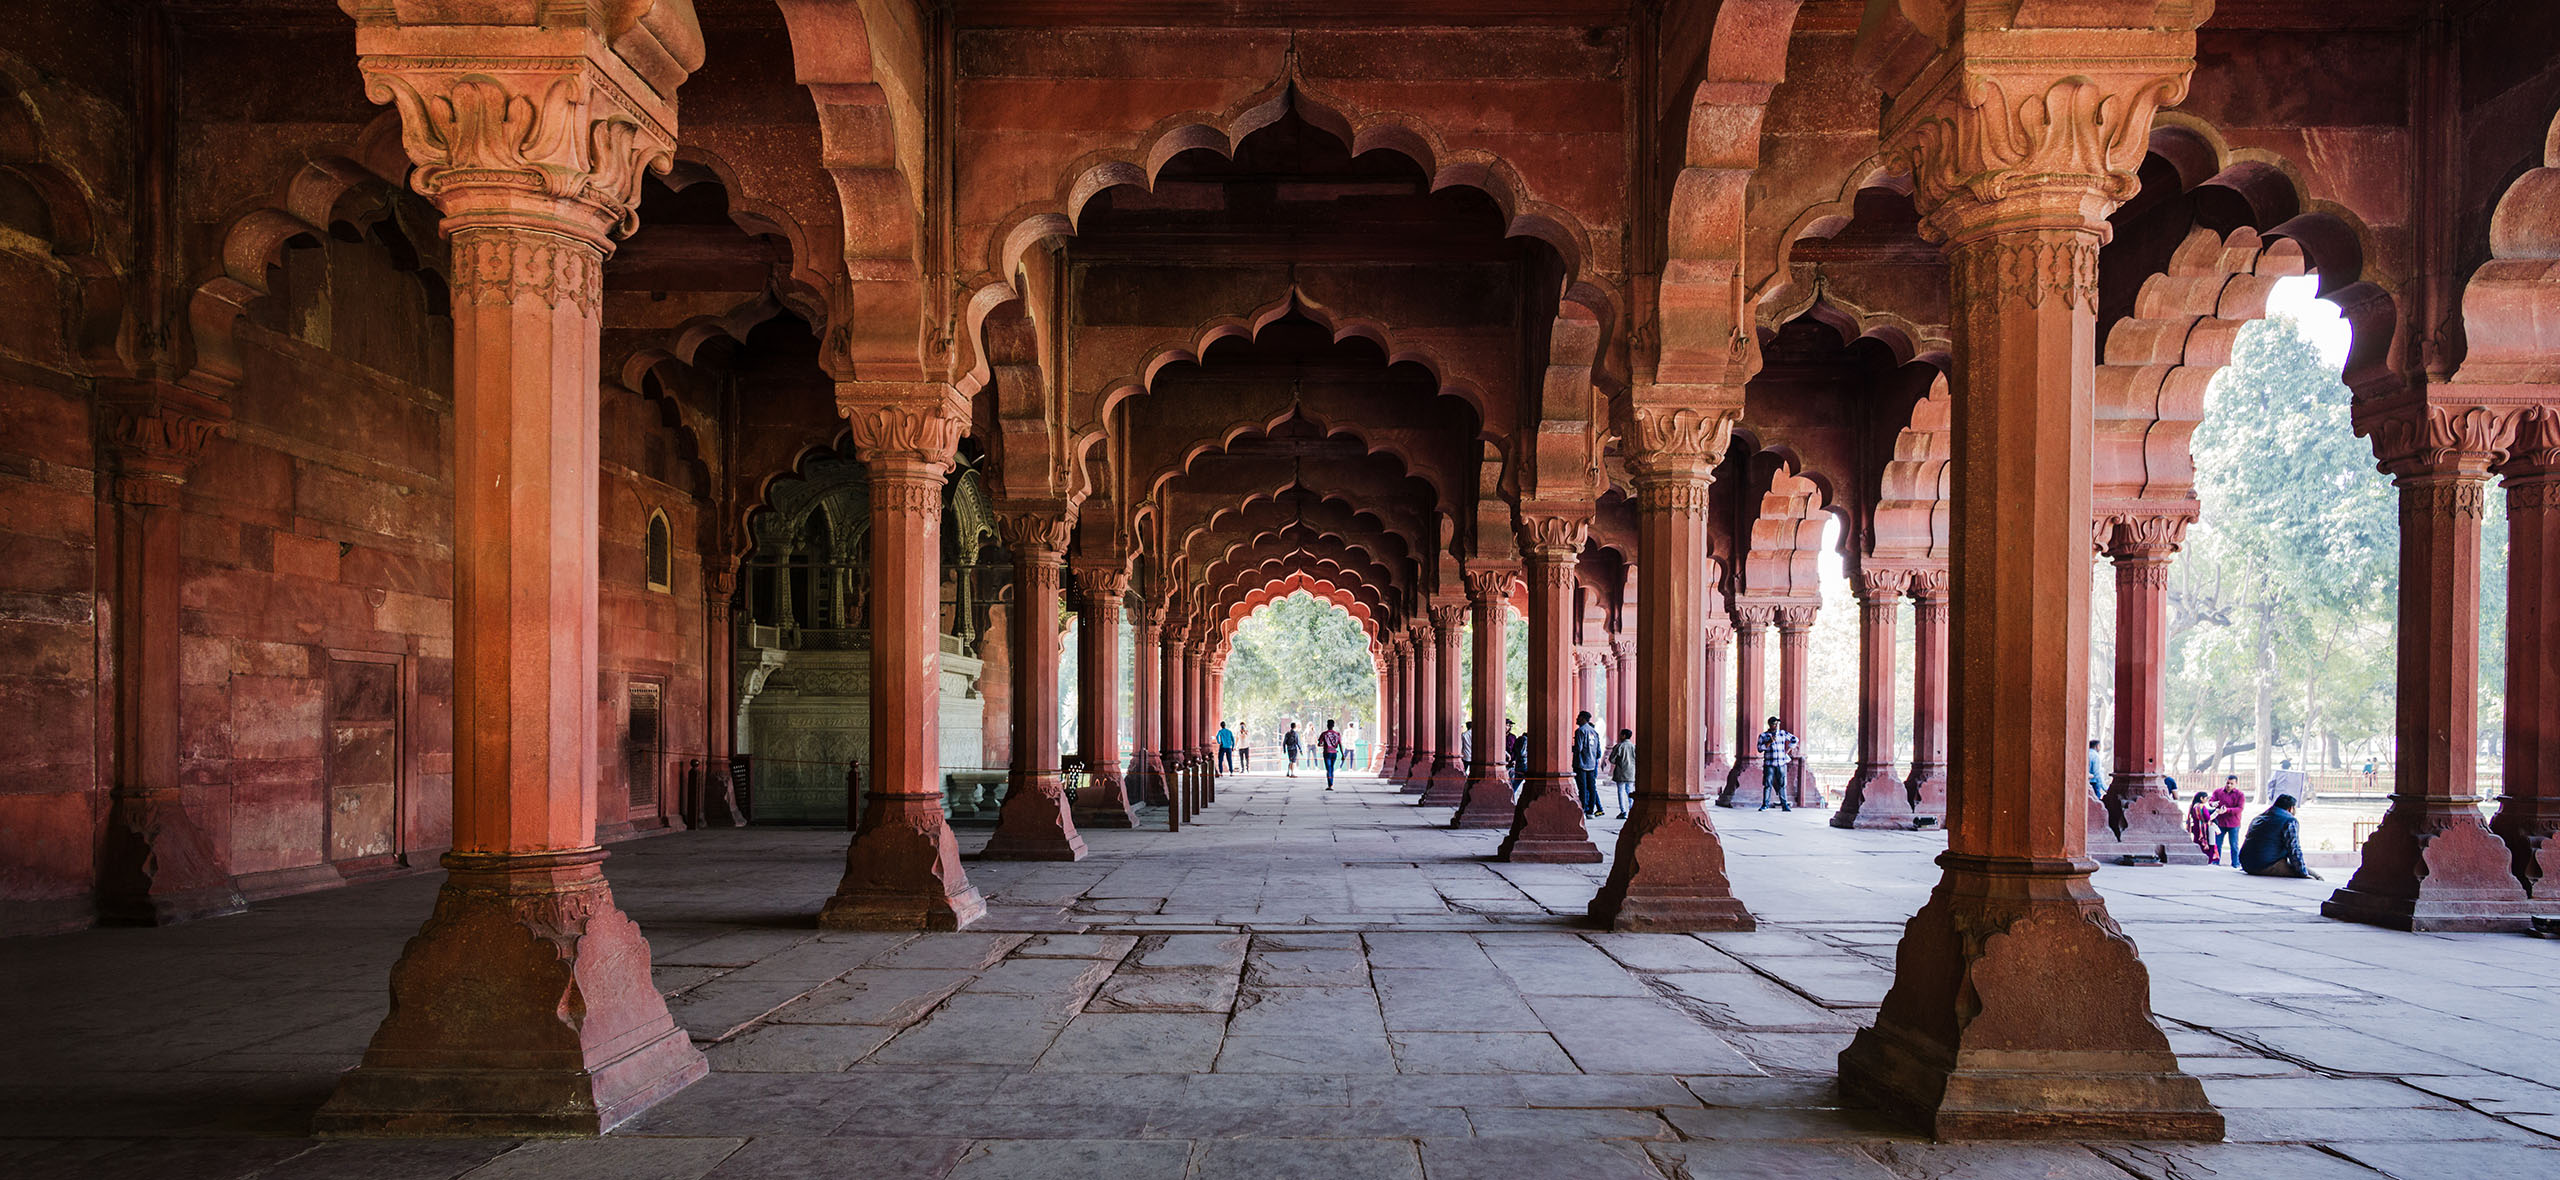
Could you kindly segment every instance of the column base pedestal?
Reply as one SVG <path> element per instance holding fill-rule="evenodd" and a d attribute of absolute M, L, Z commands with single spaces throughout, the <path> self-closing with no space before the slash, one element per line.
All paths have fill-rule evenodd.
<path fill-rule="evenodd" d="M 600 868 L 603 852 L 591 849 L 543 856 L 447 856 L 448 875 L 432 915 L 391 970 L 392 1007 L 357 1068 L 346 1073 L 313 1122 L 319 1135 L 488 1136 L 600 1134 L 705 1075 L 708 1064 L 673 1020 L 649 973 L 649 947 L 635 924 L 616 907 Z"/>
<path fill-rule="evenodd" d="M 1500 768 L 1494 767 L 1482 776 L 1466 779 L 1450 827 L 1462 829 L 1489 829 L 1508 828 L 1512 823 L 1515 804 L 1508 782 Z M 1430 801 L 1427 795 L 1424 802 L 1427 806 Z"/>
<path fill-rule="evenodd" d="M 1087 849 L 1070 815 L 1062 780 L 1055 774 L 1040 772 L 1016 773 L 1000 812 L 997 829 L 976 857 L 983 860 L 1075 861 L 1085 857 Z"/>
<path fill-rule="evenodd" d="M 1160 761 L 1154 753 L 1139 753 L 1132 756 L 1122 782 L 1125 796 L 1134 806 L 1141 802 L 1148 805 L 1162 805 L 1166 799 Z"/>
<path fill-rule="evenodd" d="M 2514 871 L 2513 850 L 2466 806 L 2430 807 L 2395 802 L 2364 846 L 2361 864 L 2347 886 L 2335 891 L 2322 907 L 2323 916 L 2412 932 L 2521 932 L 2529 929 L 2533 907 Z"/>
<path fill-rule="evenodd" d="M 2197 865 L 2210 863 L 2207 856 L 2186 831 L 2184 813 L 2170 800 L 2161 788 L 2153 787 L 2129 796 L 2122 813 L 2126 825 L 2121 835 L 2112 837 L 2106 829 L 2094 828 L 2089 832 L 2088 855 L 2102 863 L 2119 856 L 2158 856 L 2163 863 Z"/>
<path fill-rule="evenodd" d="M 1891 764 L 1861 764 L 1853 779 L 1844 790 L 1840 805 L 1828 822 L 1834 828 L 1875 830 L 1910 830 L 1917 825 L 1906 785 L 1894 776 Z"/>
<path fill-rule="evenodd" d="M 1916 763 L 1912 772 L 1904 781 L 1907 797 L 1914 799 L 1912 807 L 1916 821 L 1926 819 L 1936 826 L 1944 826 L 1946 811 L 1946 788 L 1945 767 L 1943 763 Z"/>
<path fill-rule="evenodd" d="M 1716 806 L 1731 808 L 1744 806 L 1747 802 L 1756 805 L 1762 774 L 1762 764 L 1757 756 L 1746 756 L 1731 766 L 1716 797 Z M 1746 800 L 1746 783 L 1749 794 Z"/>
<path fill-rule="evenodd" d="M 1757 925 L 1751 913 L 1731 894 L 1720 843 L 1707 814 L 1704 797 L 1660 802 L 1639 796 L 1618 839 L 1610 875 L 1587 909 L 1588 916 L 1602 927 L 1621 932 L 1750 931 Z"/>
<path fill-rule="evenodd" d="M 941 814 L 940 792 L 896 793 L 874 789 L 863 823 L 847 851 L 847 872 L 817 918 L 823 929 L 957 931 L 983 916 L 986 906 L 978 890 L 968 882 L 952 835 Z"/>
<path fill-rule="evenodd" d="M 1587 835 L 1573 778 L 1531 776 L 1525 779 L 1509 832 L 1493 859 L 1515 863 L 1598 863 L 1603 857 Z"/>
<path fill-rule="evenodd" d="M 1468 790 L 1468 772 L 1466 767 L 1451 759 L 1444 762 L 1435 762 L 1416 806 L 1455 807 L 1460 805 Z"/>
<path fill-rule="evenodd" d="M 1087 771 L 1086 784 L 1076 795 L 1071 815 L 1075 827 L 1079 829 L 1130 829 L 1136 827 L 1136 813 L 1120 773 L 1114 768 Z"/>
<path fill-rule="evenodd" d="M 1944 856 L 1945 875 L 1907 927 L 1897 953 L 1896 978 L 1873 1027 L 1861 1031 L 1839 1058 L 1842 1093 L 1908 1118 L 1940 1139 L 2153 1139 L 2219 1141 L 2225 1125 L 2195 1078 L 2182 1073 L 2163 1033 L 2150 1017 L 2147 971 L 2088 883 L 2088 861 L 1995 861 Z"/>
<path fill-rule="evenodd" d="M 718 828 L 738 828 L 746 826 L 747 820 L 736 799 L 735 784 L 724 762 L 706 769 L 703 802 L 703 814 L 704 826 Z"/>
<path fill-rule="evenodd" d="M 244 912 L 246 903 L 201 830 L 188 813 L 175 790 L 118 796 L 102 856 L 103 870 L 97 897 L 98 921 L 122 925 L 165 925 Z"/>
<path fill-rule="evenodd" d="M 1419 795 L 1425 793 L 1430 786 L 1432 769 L 1435 760 L 1428 752 L 1415 752 L 1411 757 L 1402 774 L 1396 777 L 1399 783 L 1399 793 Z"/>

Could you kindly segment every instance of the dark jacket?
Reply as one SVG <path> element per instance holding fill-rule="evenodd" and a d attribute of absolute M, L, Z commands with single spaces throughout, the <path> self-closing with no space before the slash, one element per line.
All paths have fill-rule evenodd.
<path fill-rule="evenodd" d="M 2298 819 L 2288 811 L 2271 807 L 2252 820 L 2244 837 L 2238 859 L 2241 868 L 2252 874 L 2260 874 L 2289 858 L 2297 872 L 2308 873 L 2308 868 L 2299 840 Z"/>

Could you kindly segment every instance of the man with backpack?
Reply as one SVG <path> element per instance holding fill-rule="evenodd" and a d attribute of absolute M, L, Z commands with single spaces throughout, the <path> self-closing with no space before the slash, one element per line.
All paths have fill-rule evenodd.
<path fill-rule="evenodd" d="M 1325 730 L 1317 737 L 1317 745 L 1322 757 L 1328 792 L 1334 789 L 1336 768 L 1342 749 L 1343 738 L 1332 719 L 1328 719 Z"/>
<path fill-rule="evenodd" d="M 1282 740 L 1281 746 L 1287 766 L 1285 777 L 1295 777 L 1295 767 L 1303 746 L 1302 740 L 1296 723 L 1291 722 Z"/>
<path fill-rule="evenodd" d="M 1618 742 L 1610 749 L 1609 759 L 1617 800 L 1617 819 L 1627 819 L 1636 773 L 1636 749 L 1631 729 L 1621 729 Z"/>

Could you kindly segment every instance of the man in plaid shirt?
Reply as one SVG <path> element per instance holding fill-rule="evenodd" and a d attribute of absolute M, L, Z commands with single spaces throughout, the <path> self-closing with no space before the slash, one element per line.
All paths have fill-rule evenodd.
<path fill-rule="evenodd" d="M 1784 811 L 1792 811 L 1787 778 L 1789 769 L 1799 750 L 1796 736 L 1782 728 L 1778 717 L 1768 717 L 1766 728 L 1757 737 L 1757 752 L 1762 761 L 1763 795 L 1759 810 L 1767 810 L 1773 803 Z"/>

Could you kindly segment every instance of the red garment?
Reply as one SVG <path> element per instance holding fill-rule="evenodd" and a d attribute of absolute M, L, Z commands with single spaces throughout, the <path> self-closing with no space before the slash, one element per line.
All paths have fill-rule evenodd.
<path fill-rule="evenodd" d="M 1317 740 L 1320 750 L 1329 753 L 1338 753 L 1342 744 L 1342 738 L 1338 732 L 1329 729 L 1320 734 Z"/>
<path fill-rule="evenodd" d="M 2237 788 L 2227 784 L 2213 793 L 2212 802 L 2217 810 L 2214 819 L 2217 826 L 2228 829 L 2239 828 L 2243 808 L 2246 804 L 2246 798 Z"/>
<path fill-rule="evenodd" d="M 2219 864 L 2218 847 L 2214 838 L 2213 805 L 2207 801 L 2200 800 L 2190 807 L 2187 826 L 2192 839 L 2207 856 L 2209 864 Z"/>

